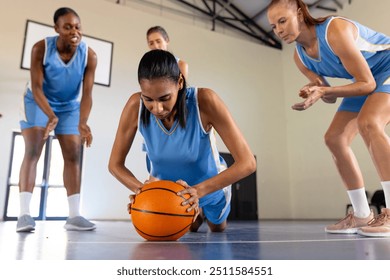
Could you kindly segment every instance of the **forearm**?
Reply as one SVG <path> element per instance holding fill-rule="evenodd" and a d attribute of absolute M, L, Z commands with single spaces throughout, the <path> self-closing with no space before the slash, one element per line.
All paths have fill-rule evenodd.
<path fill-rule="evenodd" d="M 86 68 L 84 78 L 82 92 L 82 98 L 80 104 L 80 124 L 85 124 L 87 123 L 92 106 L 92 92 L 94 84 L 95 72 L 97 63 L 97 59 L 96 55 L 93 50 L 89 48 L 88 59 L 88 64 Z"/>
<path fill-rule="evenodd" d="M 48 118 L 52 118 L 55 117 L 55 114 L 52 109 L 46 97 L 43 92 L 40 88 L 33 88 L 32 90 L 34 98 L 35 101 L 40 108 L 45 114 Z"/>
<path fill-rule="evenodd" d="M 122 164 L 116 164 L 110 161 L 109 166 L 109 170 L 112 175 L 127 188 L 135 193 L 143 186 L 143 183 L 138 180 L 137 179 L 132 172 L 128 169 Z"/>
<path fill-rule="evenodd" d="M 350 97 L 355 96 L 363 96 L 372 93 L 376 86 L 375 81 L 373 82 L 356 82 L 349 84 L 340 86 L 322 87 L 323 95 L 323 97 L 328 98 Z"/>
<path fill-rule="evenodd" d="M 200 198 L 206 195 L 221 189 L 232 184 L 253 173 L 256 169 L 256 163 L 254 157 L 249 159 L 245 163 L 241 164 L 236 162 L 231 166 L 217 175 L 200 183 L 193 187 L 196 187 Z"/>
<path fill-rule="evenodd" d="M 88 96 L 83 96 L 80 103 L 80 119 L 79 123 L 82 124 L 86 124 L 88 120 L 91 111 L 92 105 L 92 99 L 89 94 Z"/>

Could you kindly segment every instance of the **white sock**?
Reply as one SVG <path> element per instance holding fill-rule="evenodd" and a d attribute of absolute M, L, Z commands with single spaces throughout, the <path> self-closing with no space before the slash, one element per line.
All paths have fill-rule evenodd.
<path fill-rule="evenodd" d="M 32 193 L 30 192 L 20 192 L 19 195 L 20 206 L 20 210 L 19 217 L 20 217 L 24 215 L 30 215 L 30 202 L 32 197 Z"/>
<path fill-rule="evenodd" d="M 74 218 L 72 217 L 80 216 L 79 208 L 80 206 L 80 194 L 73 194 L 75 195 L 68 196 L 69 214 L 69 218 Z"/>
<path fill-rule="evenodd" d="M 354 216 L 355 216 L 359 218 L 365 218 L 369 216 L 371 211 L 369 207 L 369 205 L 365 191 L 365 187 L 353 190 L 348 190 L 347 192 L 353 207 L 354 211 Z"/>
<path fill-rule="evenodd" d="M 381 183 L 384 193 L 386 208 L 390 208 L 390 181 L 382 181 Z"/>

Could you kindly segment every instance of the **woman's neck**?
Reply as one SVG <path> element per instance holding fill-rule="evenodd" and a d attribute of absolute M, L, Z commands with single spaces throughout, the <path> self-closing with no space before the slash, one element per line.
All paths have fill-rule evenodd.
<path fill-rule="evenodd" d="M 299 36 L 296 41 L 298 43 L 303 47 L 308 55 L 314 58 L 318 58 L 318 42 L 317 38 L 316 29 L 314 25 L 309 26 L 305 25 L 301 31 L 300 35 Z"/>

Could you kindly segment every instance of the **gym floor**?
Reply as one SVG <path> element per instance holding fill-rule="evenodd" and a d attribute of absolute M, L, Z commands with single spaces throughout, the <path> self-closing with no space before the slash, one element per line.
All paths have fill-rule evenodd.
<path fill-rule="evenodd" d="M 171 242 L 154 242 L 146 241 L 138 235 L 130 221 L 96 221 L 97 227 L 96 231 L 86 232 L 65 231 L 63 227 L 65 221 L 37 221 L 36 232 L 28 233 L 15 233 L 16 221 L 6 221 L 0 222 L 0 260 L 390 260 L 390 238 L 367 238 L 356 235 L 344 235 L 328 234 L 324 232 L 324 226 L 335 221 L 280 221 L 262 220 L 260 221 L 229 221 L 227 230 L 222 233 L 210 233 L 204 223 L 197 233 L 188 233 L 177 241 Z"/>

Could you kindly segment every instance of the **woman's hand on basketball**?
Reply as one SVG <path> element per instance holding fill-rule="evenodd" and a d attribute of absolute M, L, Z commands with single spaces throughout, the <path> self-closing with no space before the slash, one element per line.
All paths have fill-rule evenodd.
<path fill-rule="evenodd" d="M 93 138 L 92 135 L 90 127 L 86 124 L 79 124 L 79 130 L 82 143 L 82 145 L 86 144 L 86 147 L 90 147 L 92 143 Z"/>
<path fill-rule="evenodd" d="M 49 119 L 45 128 L 43 139 L 44 140 L 46 140 L 49 136 L 50 132 L 54 130 L 58 123 L 58 119 L 57 116 L 53 115 L 54 116 L 49 117 Z"/>
<path fill-rule="evenodd" d="M 149 175 L 149 177 L 146 181 L 145 179 L 144 185 L 157 181 L 159 181 L 159 179 L 151 175 Z"/>
<path fill-rule="evenodd" d="M 186 181 L 180 180 L 179 180 L 175 182 L 186 188 L 176 194 L 181 196 L 185 194 L 189 194 L 190 196 L 190 198 L 189 198 L 182 203 L 182 205 L 189 205 L 188 209 L 187 207 L 187 212 L 193 211 L 194 209 L 197 214 L 199 211 L 199 198 L 197 193 L 197 189 L 189 186 Z"/>
<path fill-rule="evenodd" d="M 127 210 L 130 215 L 131 213 L 132 204 L 134 203 L 137 193 L 138 195 L 141 191 L 141 189 L 137 189 L 134 193 L 134 194 L 129 195 L 129 199 L 130 201 L 127 205 Z"/>

